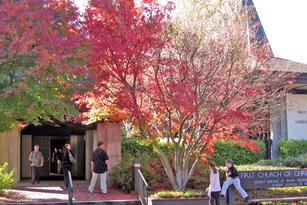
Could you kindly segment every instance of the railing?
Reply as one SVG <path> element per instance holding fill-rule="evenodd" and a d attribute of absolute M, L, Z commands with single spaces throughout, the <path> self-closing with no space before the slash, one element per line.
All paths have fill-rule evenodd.
<path fill-rule="evenodd" d="M 140 163 L 135 163 L 134 168 L 135 166 L 135 190 L 137 194 L 138 192 L 138 197 L 142 205 L 148 205 L 148 193 L 147 191 L 148 185 L 142 173 L 141 174 L 140 166 L 141 168 Z"/>
<path fill-rule="evenodd" d="M 68 171 L 68 190 L 67 188 L 68 194 L 68 204 L 71 205 L 73 204 L 73 185 L 72 180 L 71 173 L 72 172 Z"/>

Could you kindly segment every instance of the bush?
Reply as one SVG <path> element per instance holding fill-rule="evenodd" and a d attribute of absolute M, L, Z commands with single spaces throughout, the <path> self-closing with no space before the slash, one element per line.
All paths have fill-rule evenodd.
<path fill-rule="evenodd" d="M 264 158 L 265 143 L 264 145 L 264 143 L 260 141 L 256 141 L 257 145 L 260 147 L 260 151 L 254 152 L 249 150 L 245 148 L 243 148 L 236 144 L 230 141 L 218 141 L 215 145 L 215 151 L 213 157 L 212 155 L 212 159 L 216 162 L 218 166 L 224 166 L 224 161 L 227 159 L 231 159 L 233 160 L 235 164 L 239 165 L 246 164 L 252 164 Z"/>
<path fill-rule="evenodd" d="M 156 152 L 154 150 L 153 146 L 150 145 L 150 143 L 144 141 L 143 143 L 138 140 L 134 138 L 123 138 L 122 140 L 121 151 L 123 155 L 128 154 L 130 154 L 132 157 L 137 158 L 141 157 L 145 155 L 149 157 L 147 158 L 151 158 L 153 159 L 157 158 Z"/>
<path fill-rule="evenodd" d="M 279 157 L 284 158 L 288 157 L 289 156 L 295 157 L 303 154 L 307 153 L 307 140 L 286 140 L 288 141 L 282 140 L 284 141 L 280 141 L 279 146 Z"/>
<path fill-rule="evenodd" d="M 133 166 L 134 160 L 133 156 L 129 154 L 126 154 L 122 156 L 122 158 L 121 163 L 113 168 L 111 174 L 110 174 L 114 181 L 115 186 L 121 189 L 126 192 L 130 192 L 133 191 L 134 187 L 134 170 Z"/>
<path fill-rule="evenodd" d="M 8 165 L 6 162 L 4 165 L 0 166 L 0 191 L 6 189 L 11 189 L 13 187 L 14 177 L 14 171 L 9 171 L 8 169 Z"/>
<path fill-rule="evenodd" d="M 164 190 L 171 189 L 171 187 L 172 187 L 164 168 L 161 162 L 157 160 L 158 161 L 153 161 L 142 167 L 142 173 L 143 173 L 145 178 L 148 183 L 149 187 L 149 190 L 153 190 L 151 191 L 158 190 Z"/>
<path fill-rule="evenodd" d="M 256 165 L 263 166 L 267 166 L 282 167 L 286 167 L 307 168 L 307 153 L 306 153 L 299 156 L 293 157 L 294 156 L 289 156 L 284 158 L 280 158 L 275 160 L 262 160 L 256 163 Z"/>
<path fill-rule="evenodd" d="M 134 138 L 122 138 L 122 148 L 121 150 L 122 154 L 122 158 L 121 163 L 112 169 L 111 175 L 114 180 L 115 186 L 116 186 L 126 192 L 132 192 L 134 189 L 134 163 L 135 159 L 139 159 L 142 166 L 141 171 L 149 185 L 150 190 L 165 188 L 166 189 L 170 187 L 166 174 L 162 165 L 159 161 L 157 154 L 154 149 L 153 142 L 147 141 L 140 141 Z M 164 149 L 162 145 L 161 144 L 161 148 Z"/>
<path fill-rule="evenodd" d="M 122 142 L 122 160 L 120 164 L 113 169 L 111 175 L 113 178 L 116 186 L 127 192 L 133 191 L 134 187 L 134 159 L 136 158 L 140 159 L 142 166 L 141 170 L 145 178 L 149 185 L 149 189 L 152 191 L 161 190 L 169 190 L 172 188 L 161 162 L 160 162 L 154 149 L 153 142 L 147 141 L 139 141 L 133 138 L 124 138 Z M 296 158 L 296 160 L 290 159 L 282 163 L 270 160 L 264 160 L 254 163 L 263 158 L 262 157 L 264 148 L 264 144 L 260 142 L 256 143 L 261 147 L 261 151 L 255 153 L 246 149 L 240 147 L 231 142 L 220 141 L 216 145 L 216 151 L 213 158 L 219 165 L 224 167 L 224 159 L 231 158 L 233 159 L 238 170 L 263 170 L 286 169 L 290 166 L 298 165 L 298 158 L 301 161 L 307 160 L 307 157 Z M 187 185 L 187 189 L 204 190 L 208 187 L 209 181 L 209 169 L 206 161 L 201 161 L 198 165 L 193 175 Z M 224 168 L 219 169 L 221 181 L 225 181 L 225 172 Z M 163 145 L 159 145 L 161 149 L 166 149 Z M 250 163 L 247 165 L 238 165 L 246 163 Z"/>

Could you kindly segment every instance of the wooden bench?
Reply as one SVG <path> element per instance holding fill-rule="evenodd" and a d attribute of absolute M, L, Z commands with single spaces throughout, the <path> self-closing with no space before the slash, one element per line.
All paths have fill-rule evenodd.
<path fill-rule="evenodd" d="M 291 169 L 287 170 L 270 170 L 248 171 L 243 171 L 239 172 L 239 179 L 240 177 L 242 187 L 246 190 L 250 190 L 261 189 L 290 187 L 307 186 L 307 169 Z M 271 198 L 255 199 L 251 198 L 247 204 L 261 204 L 261 202 L 294 202 L 299 205 L 301 201 L 307 201 L 307 196 L 298 196 L 296 197 L 291 197 Z M 229 188 L 228 201 L 230 205 L 235 205 L 236 203 L 235 194 L 236 190 L 233 186 Z"/>

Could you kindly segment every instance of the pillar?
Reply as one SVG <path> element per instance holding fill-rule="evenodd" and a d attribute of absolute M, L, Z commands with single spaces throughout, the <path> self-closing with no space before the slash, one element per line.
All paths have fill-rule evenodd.
<path fill-rule="evenodd" d="M 9 170 L 15 170 L 14 181 L 16 183 L 20 181 L 20 132 L 17 128 L 12 130 L 5 133 L 0 133 L 0 164 L 7 163 L 8 163 Z"/>
<path fill-rule="evenodd" d="M 286 96 L 285 96 L 275 101 L 277 102 L 274 104 L 276 105 L 272 105 L 271 116 L 271 129 L 272 149 L 272 159 L 276 159 L 278 156 L 278 152 L 279 144 L 280 140 L 287 140 L 287 125 L 286 100 Z"/>
<path fill-rule="evenodd" d="M 21 166 L 22 164 L 21 171 L 21 177 L 24 178 L 30 178 L 31 176 L 31 166 L 30 168 L 31 163 L 29 160 L 29 154 L 31 153 L 32 149 L 32 136 L 30 135 L 22 135 L 21 138 L 21 153 L 22 151 L 21 158 L 22 161 Z"/>
<path fill-rule="evenodd" d="M 85 179 L 90 181 L 91 177 L 90 163 L 93 150 L 93 144 L 94 130 L 87 130 L 85 136 Z"/>
<path fill-rule="evenodd" d="M 109 172 L 111 168 L 119 164 L 121 160 L 121 132 L 120 123 L 110 122 L 103 122 L 101 123 L 97 123 L 97 141 L 104 141 L 105 145 L 105 149 L 108 154 L 109 158 L 108 163 L 110 166 Z M 107 182 L 111 183 L 110 177 Z M 96 142 L 93 146 L 97 147 Z"/>

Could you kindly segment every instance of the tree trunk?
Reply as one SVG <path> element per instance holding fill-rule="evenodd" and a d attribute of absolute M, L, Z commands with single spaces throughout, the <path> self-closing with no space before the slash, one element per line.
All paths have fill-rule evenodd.
<path fill-rule="evenodd" d="M 174 190 L 179 191 L 184 191 L 186 188 L 187 183 L 191 177 L 198 162 L 198 160 L 195 160 L 192 165 L 190 169 L 188 165 L 187 166 L 189 160 L 191 156 L 189 156 L 184 159 L 184 155 L 180 154 L 180 149 L 176 149 L 175 155 L 172 161 L 174 162 L 173 167 L 174 165 L 174 172 L 173 170 L 170 161 L 166 155 L 163 151 L 159 150 L 159 156 L 167 175 L 169 179 Z M 187 161 L 184 164 L 183 161 Z M 185 164 L 185 166 L 182 165 Z"/>
<path fill-rule="evenodd" d="M 171 167 L 171 166 L 167 157 L 163 151 L 159 150 L 158 154 L 159 154 L 160 159 L 162 163 L 168 177 L 174 190 L 178 190 L 178 186 L 176 182 L 175 175 L 174 176 L 173 171 Z"/>

